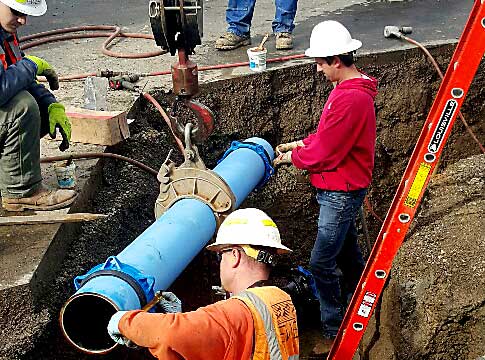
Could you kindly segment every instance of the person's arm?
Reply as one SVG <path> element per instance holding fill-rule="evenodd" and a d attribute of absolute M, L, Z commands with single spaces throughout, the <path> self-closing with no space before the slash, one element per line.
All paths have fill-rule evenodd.
<path fill-rule="evenodd" d="M 21 91 L 26 90 L 35 83 L 35 79 L 37 71 L 36 64 L 27 59 L 22 59 L 15 64 L 8 66 L 6 70 L 0 65 L 0 106 L 2 106 Z"/>
<path fill-rule="evenodd" d="M 57 102 L 55 96 L 43 85 L 36 82 L 32 82 L 30 86 L 26 89 L 34 98 L 38 104 L 42 119 L 47 119 L 49 114 L 48 113 L 48 109 L 51 104 Z"/>
<path fill-rule="evenodd" d="M 303 145 L 305 146 L 310 144 L 315 137 L 316 135 L 316 133 L 312 133 L 307 136 L 307 137 L 302 140 Z"/>
<path fill-rule="evenodd" d="M 48 109 L 51 104 L 57 102 L 56 98 L 45 86 L 35 81 L 33 81 L 27 90 L 33 96 L 37 103 L 38 103 L 42 119 L 46 119 L 49 116 Z M 57 90 L 59 87 L 59 81 L 56 72 L 48 62 L 41 58 L 34 56 L 25 55 L 22 51 L 23 60 L 25 59 L 33 62 L 36 66 L 36 76 L 42 75 L 46 77 L 49 82 L 50 90 Z"/>
<path fill-rule="evenodd" d="M 124 336 L 140 346 L 147 347 L 153 355 L 161 359 L 178 359 L 182 358 L 194 360 L 208 359 L 207 354 L 213 359 L 226 359 L 226 353 L 237 339 L 237 333 L 246 333 L 251 331 L 249 339 L 252 335 L 252 318 L 249 310 L 241 301 L 234 299 L 213 304 L 188 313 L 163 314 L 156 314 L 139 311 L 130 311 L 122 317 L 118 325 L 119 330 Z"/>
<path fill-rule="evenodd" d="M 319 126 L 318 130 L 310 140 L 310 142 L 303 147 L 299 147 L 293 150 L 291 159 L 293 164 L 298 168 L 307 170 L 314 173 L 329 171 L 335 170 L 350 151 L 356 140 L 359 135 L 362 125 L 357 122 L 362 118 L 355 112 L 358 110 L 356 105 L 347 98 L 342 101 L 334 100 L 333 105 L 333 109 L 327 113 L 324 124 Z"/>

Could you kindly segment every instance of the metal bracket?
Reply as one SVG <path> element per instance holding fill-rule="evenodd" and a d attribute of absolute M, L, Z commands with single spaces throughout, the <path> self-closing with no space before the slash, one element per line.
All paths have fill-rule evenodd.
<path fill-rule="evenodd" d="M 160 169 L 157 178 L 160 182 L 160 193 L 155 203 L 155 215 L 157 219 L 176 202 L 181 199 L 186 198 L 194 198 L 203 202 L 209 206 L 215 213 L 217 222 L 223 216 L 233 211 L 235 206 L 236 201 L 235 196 L 230 188 L 223 179 L 216 173 L 211 170 L 208 170 L 200 157 L 196 146 L 192 144 L 191 138 L 193 123 L 187 123 L 185 129 L 185 141 L 186 147 L 184 153 L 185 160 L 183 164 L 176 168 L 173 162 L 168 157 Z"/>
<path fill-rule="evenodd" d="M 169 179 L 166 183 L 161 182 L 160 187 L 160 193 L 155 203 L 155 215 L 157 219 L 176 202 L 185 198 L 193 198 L 202 201 L 212 209 L 216 215 L 224 215 L 234 210 L 235 204 L 235 197 L 230 188 L 220 176 L 211 170 L 205 170 L 197 168 L 182 168 L 166 167 L 162 166 L 158 177 Z"/>

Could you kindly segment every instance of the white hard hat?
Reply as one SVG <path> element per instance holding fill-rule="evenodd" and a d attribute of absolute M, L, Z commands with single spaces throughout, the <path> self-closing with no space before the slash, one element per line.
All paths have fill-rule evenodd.
<path fill-rule="evenodd" d="M 250 245 L 259 246 L 276 249 L 277 254 L 282 254 L 290 252 L 290 249 L 281 244 L 280 234 L 276 225 L 268 215 L 259 209 L 251 208 L 237 210 L 230 214 L 222 223 L 217 234 L 215 243 L 205 247 L 211 251 L 218 251 L 231 245 Z"/>
<path fill-rule="evenodd" d="M 318 24 L 313 28 L 310 39 L 310 47 L 305 51 L 305 55 L 309 57 L 323 57 L 339 55 L 351 52 L 356 50 L 362 46 L 361 41 L 352 38 L 350 33 L 341 23 L 331 20 L 325 21 Z"/>
<path fill-rule="evenodd" d="M 3 3 L 12 9 L 16 10 L 24 14 L 32 16 L 40 16 L 44 14 L 47 10 L 47 5 L 45 0 L 0 0 Z"/>

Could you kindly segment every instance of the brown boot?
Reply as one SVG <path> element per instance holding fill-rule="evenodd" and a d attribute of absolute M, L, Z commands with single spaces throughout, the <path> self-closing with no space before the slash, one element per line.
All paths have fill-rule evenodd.
<path fill-rule="evenodd" d="M 280 32 L 282 33 L 277 33 L 275 34 L 276 40 L 276 49 L 281 50 L 288 50 L 293 48 L 293 42 L 291 33 L 285 32 Z"/>
<path fill-rule="evenodd" d="M 50 190 L 45 188 L 41 188 L 29 197 L 19 198 L 6 198 L 2 197 L 2 206 L 7 211 L 39 210 L 40 211 L 53 210 L 63 208 L 73 203 L 77 195 L 76 191 L 72 190 L 65 190 L 61 189 L 57 190 Z"/>
<path fill-rule="evenodd" d="M 215 48 L 219 50 L 230 50 L 235 49 L 241 46 L 251 45 L 251 40 L 250 36 L 239 36 L 230 32 L 226 32 L 217 40 L 215 44 Z"/>

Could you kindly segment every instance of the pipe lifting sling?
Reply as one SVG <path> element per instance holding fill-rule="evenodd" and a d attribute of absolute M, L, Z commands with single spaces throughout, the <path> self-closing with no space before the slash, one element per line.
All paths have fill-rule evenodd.
<path fill-rule="evenodd" d="M 328 357 L 329 360 L 348 360 L 352 358 L 359 344 L 390 273 L 392 262 L 405 237 L 445 145 L 474 76 L 485 52 L 485 0 L 475 0 L 471 13 L 458 44 L 432 107 L 425 122 L 415 148 L 405 171 L 360 280 Z"/>

